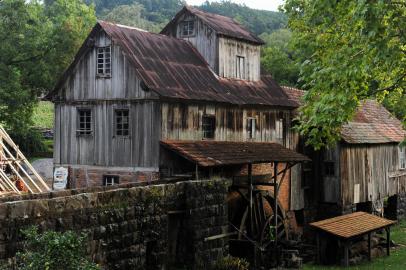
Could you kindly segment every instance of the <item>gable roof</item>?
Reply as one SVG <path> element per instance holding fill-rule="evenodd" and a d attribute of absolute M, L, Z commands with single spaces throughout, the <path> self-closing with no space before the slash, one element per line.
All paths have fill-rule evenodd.
<path fill-rule="evenodd" d="M 284 92 L 271 77 L 266 76 L 259 82 L 249 82 L 238 80 L 220 79 L 209 67 L 207 63 L 195 48 L 189 42 L 160 34 L 156 34 L 130 27 L 99 21 L 94 28 L 88 40 L 100 31 L 104 31 L 112 40 L 114 44 L 118 45 L 134 67 L 138 76 L 148 88 L 155 92 L 162 98 L 180 100 L 207 101 L 240 105 L 260 105 L 290 107 L 298 107 L 297 103 L 290 101 Z M 49 97 L 61 87 L 80 59 L 88 49 L 86 40 L 75 60 L 65 73 Z"/>
<path fill-rule="evenodd" d="M 221 35 L 241 40 L 247 41 L 254 44 L 261 45 L 265 44 L 265 42 L 233 19 L 229 17 L 203 11 L 194 7 L 188 6 L 184 6 L 184 8 L 176 14 L 174 18 L 167 24 L 161 32 L 163 34 L 168 33 L 169 29 L 173 26 L 182 15 L 188 12 L 196 16 L 203 21 L 220 35 Z"/>
<path fill-rule="evenodd" d="M 403 129 L 401 121 L 395 117 L 381 104 L 374 100 L 363 100 L 357 109 L 355 114 L 352 120 L 341 127 L 341 138 L 346 142 L 352 144 L 364 144 L 387 143 L 396 143 L 401 142 L 405 139 L 406 131 Z M 288 87 L 282 87 L 285 92 L 289 95 L 290 99 L 295 101 L 300 104 L 305 91 L 299 89 Z"/>

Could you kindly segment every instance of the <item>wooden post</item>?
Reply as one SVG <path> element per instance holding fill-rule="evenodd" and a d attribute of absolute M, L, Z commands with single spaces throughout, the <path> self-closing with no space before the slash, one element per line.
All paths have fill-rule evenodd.
<path fill-rule="evenodd" d="M 196 166 L 195 170 L 196 170 L 195 174 L 196 180 L 199 180 L 198 168 L 198 164 L 196 162 Z"/>
<path fill-rule="evenodd" d="M 348 240 L 345 240 L 344 245 L 344 267 L 349 267 L 349 244 Z"/>
<path fill-rule="evenodd" d="M 320 234 L 317 230 L 316 235 L 316 240 L 317 250 L 316 263 L 319 264 L 321 263 L 320 258 Z"/>
<path fill-rule="evenodd" d="M 274 251 L 276 254 L 276 258 L 277 266 L 279 266 L 279 253 L 277 248 L 278 242 L 278 229 L 277 231 L 278 222 L 277 218 L 278 212 L 277 210 L 278 206 L 278 190 L 279 188 L 277 183 L 278 169 L 278 162 L 274 162 L 274 171 L 273 175 L 274 179 L 274 229 L 275 233 L 274 246 Z"/>
<path fill-rule="evenodd" d="M 368 260 L 371 261 L 371 232 L 369 232 L 368 235 Z"/>
<path fill-rule="evenodd" d="M 252 170 L 252 165 L 250 162 L 248 165 L 248 177 L 249 189 L 250 203 L 249 201 L 250 206 L 249 210 L 250 214 L 250 227 L 252 233 L 253 231 L 253 210 L 252 212 L 253 204 L 253 187 Z"/>
<path fill-rule="evenodd" d="M 387 251 L 387 256 L 390 256 L 390 227 L 388 227 L 387 229 L 386 227 L 387 241 L 386 245 Z"/>

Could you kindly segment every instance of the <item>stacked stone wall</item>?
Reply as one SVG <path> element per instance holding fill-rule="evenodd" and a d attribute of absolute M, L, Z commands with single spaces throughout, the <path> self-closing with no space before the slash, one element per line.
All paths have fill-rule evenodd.
<path fill-rule="evenodd" d="M 230 182 L 223 180 L 211 180 L 209 181 L 193 181 L 147 186 L 129 186 L 117 188 L 97 188 L 77 190 L 69 190 L 36 195 L 18 196 L 0 200 L 0 260 L 4 262 L 12 260 L 16 253 L 22 246 L 22 238 L 21 229 L 34 225 L 38 226 L 42 231 L 47 230 L 85 232 L 88 236 L 88 253 L 91 258 L 106 269 L 157 269 L 168 268 L 170 259 L 188 266 L 192 269 L 206 267 L 227 253 L 227 243 L 223 238 L 208 242 L 207 237 L 227 232 L 227 213 L 226 196 Z M 179 229 L 175 241 L 178 246 L 175 260 L 170 258 L 169 247 L 174 244 L 169 241 L 169 231 Z M 178 213 L 182 227 L 170 228 L 169 220 L 171 213 Z"/>

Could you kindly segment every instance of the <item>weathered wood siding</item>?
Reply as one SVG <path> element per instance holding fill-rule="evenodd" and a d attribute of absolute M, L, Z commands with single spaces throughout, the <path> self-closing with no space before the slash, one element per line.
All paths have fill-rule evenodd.
<path fill-rule="evenodd" d="M 137 78 L 135 70 L 126 58 L 119 46 L 114 45 L 105 33 L 101 32 L 96 39 L 95 46 L 88 51 L 82 58 L 66 82 L 60 95 L 61 99 L 66 101 L 81 100 L 99 100 L 130 99 L 155 98 L 154 92 L 146 92 L 141 89 L 140 82 Z M 96 74 L 96 62 L 97 64 L 96 53 L 97 47 L 109 46 L 112 45 L 111 60 L 111 77 L 98 77 Z"/>
<path fill-rule="evenodd" d="M 178 22 L 176 25 L 176 37 L 184 39 L 192 43 L 194 47 L 198 50 L 212 69 L 216 72 L 218 71 L 218 67 L 217 40 L 217 36 L 215 31 L 201 20 L 195 16 L 191 14 L 185 14 L 179 18 Z M 184 21 L 195 21 L 195 35 L 188 37 L 182 37 L 181 32 L 181 23 Z"/>
<path fill-rule="evenodd" d="M 162 139 L 166 140 L 170 139 L 175 140 L 203 140 L 202 121 L 203 115 L 211 115 L 215 116 L 216 127 L 214 140 L 223 141 L 237 141 L 278 142 L 288 147 L 290 143 L 288 132 L 290 132 L 290 111 L 286 110 L 254 109 L 235 107 L 227 107 L 218 105 L 167 103 L 162 103 L 162 121 L 161 125 L 162 135 Z M 249 139 L 247 130 L 248 118 L 256 118 L 256 124 L 255 135 L 253 139 Z M 276 123 L 276 119 L 283 119 L 283 130 L 278 130 Z M 279 131 L 282 136 L 276 136 Z"/>
<path fill-rule="evenodd" d="M 406 189 L 406 175 L 405 171 L 399 171 L 399 156 L 397 144 L 352 145 L 346 144 L 342 145 L 340 154 L 341 174 L 342 204 L 346 205 L 359 202 L 373 201 L 393 195 Z"/>
<path fill-rule="evenodd" d="M 340 196 L 341 192 L 340 187 L 340 147 L 337 145 L 336 147 L 332 147 L 323 151 L 322 156 L 323 164 L 319 165 L 319 168 L 323 171 L 321 172 L 322 180 L 322 192 L 321 201 L 329 203 L 338 203 L 340 200 Z M 326 162 L 334 162 L 334 175 L 326 175 Z"/>
<path fill-rule="evenodd" d="M 160 118 L 160 108 L 159 103 L 152 101 L 139 102 L 115 101 L 104 101 L 95 103 L 89 102 L 76 103 L 72 105 L 68 104 L 56 104 L 55 109 L 55 130 L 54 161 L 56 166 L 61 165 L 83 165 L 100 166 L 123 167 L 142 167 L 156 169 L 158 168 L 159 155 L 159 142 L 160 132 L 159 128 Z M 115 136 L 114 117 L 114 109 L 129 109 L 130 123 L 130 132 L 129 136 Z M 77 135 L 77 108 L 88 108 L 92 110 L 92 124 L 93 134 L 89 136 L 83 135 Z"/>
<path fill-rule="evenodd" d="M 219 67 L 218 72 L 219 76 L 229 78 L 236 78 L 237 56 L 241 56 L 245 58 L 245 69 L 244 67 L 245 75 L 242 77 L 246 80 L 252 81 L 256 81 L 260 80 L 260 45 L 254 45 L 244 42 L 224 37 L 219 37 L 219 46 L 218 44 L 219 52 Z"/>

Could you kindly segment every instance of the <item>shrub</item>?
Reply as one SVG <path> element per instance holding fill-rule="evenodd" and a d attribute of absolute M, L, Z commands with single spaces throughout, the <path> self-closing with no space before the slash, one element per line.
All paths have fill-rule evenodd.
<path fill-rule="evenodd" d="M 216 263 L 213 268 L 213 270 L 248 270 L 249 268 L 249 264 L 246 260 L 239 258 L 228 256 L 227 256 L 216 262 Z"/>
<path fill-rule="evenodd" d="M 44 143 L 42 134 L 36 129 L 32 128 L 30 128 L 30 129 L 22 131 L 14 131 L 10 132 L 10 136 L 13 140 L 19 147 L 24 154 L 24 155 L 29 156 L 34 153 L 42 152 L 46 152 L 47 148 L 45 144 Z"/>
<path fill-rule="evenodd" d="M 23 233 L 26 238 L 23 252 L 18 252 L 16 256 L 17 265 L 17 269 L 22 270 L 58 270 L 62 269 L 67 270 L 99 270 L 100 268 L 95 264 L 86 259 L 86 242 L 85 244 L 86 237 L 83 235 L 78 235 L 71 231 L 69 231 L 62 233 L 51 231 L 47 231 L 41 234 L 39 233 L 37 227 L 31 227 L 31 228 L 24 230 Z"/>

